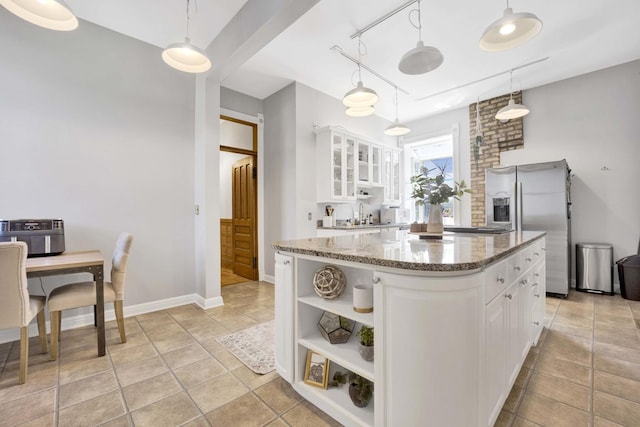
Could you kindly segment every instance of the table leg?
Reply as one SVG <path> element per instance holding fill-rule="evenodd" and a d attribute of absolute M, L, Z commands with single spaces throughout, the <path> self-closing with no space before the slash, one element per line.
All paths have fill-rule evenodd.
<path fill-rule="evenodd" d="M 104 310 L 104 281 L 103 266 L 98 266 L 94 274 L 94 280 L 96 284 L 96 306 L 95 319 L 97 324 L 98 352 L 98 356 L 103 356 L 106 354 L 105 333 Z"/>

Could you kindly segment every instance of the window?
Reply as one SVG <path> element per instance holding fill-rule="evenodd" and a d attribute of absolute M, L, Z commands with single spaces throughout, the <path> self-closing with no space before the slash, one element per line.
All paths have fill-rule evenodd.
<path fill-rule="evenodd" d="M 430 177 L 442 169 L 445 173 L 445 182 L 453 188 L 455 177 L 454 173 L 455 167 L 455 162 L 453 138 L 452 134 L 441 135 L 441 136 L 418 140 L 404 145 L 405 153 L 405 171 L 409 172 L 405 181 L 409 183 L 409 177 L 417 174 L 423 171 L 429 171 Z M 429 213 L 429 204 L 422 207 L 416 206 L 414 199 L 407 198 L 405 204 L 410 207 L 412 214 L 412 221 L 422 222 L 427 220 Z M 452 225 L 456 223 L 454 198 L 447 203 L 442 205 L 443 211 L 443 221 L 445 225 Z M 410 196 L 411 192 L 409 187 L 405 194 Z"/>

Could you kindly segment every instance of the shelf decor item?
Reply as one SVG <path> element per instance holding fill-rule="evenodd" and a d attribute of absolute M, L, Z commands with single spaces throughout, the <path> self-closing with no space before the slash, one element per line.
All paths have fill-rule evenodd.
<path fill-rule="evenodd" d="M 362 313 L 369 313 L 373 311 L 373 286 L 368 284 L 358 284 L 354 286 L 353 293 L 353 308 L 355 312 Z"/>
<path fill-rule="evenodd" d="M 359 352 L 362 358 L 367 361 L 374 361 L 374 328 L 362 325 L 357 334 L 360 343 Z"/>
<path fill-rule="evenodd" d="M 339 387 L 344 384 L 349 383 L 349 396 L 356 407 L 367 407 L 373 397 L 373 391 L 374 383 L 365 378 L 350 371 L 342 372 L 344 371 L 336 371 L 333 376 L 333 380 L 329 385 Z"/>
<path fill-rule="evenodd" d="M 350 337 L 354 329 L 355 321 L 339 315 L 325 311 L 319 321 L 317 325 L 323 337 L 332 344 L 337 344 L 346 343 Z"/>
<path fill-rule="evenodd" d="M 340 296 L 344 292 L 346 285 L 346 275 L 338 268 L 332 265 L 328 265 L 316 271 L 313 280 L 314 289 L 317 295 L 326 299 L 334 299 Z"/>
<path fill-rule="evenodd" d="M 326 389 L 328 385 L 329 360 L 323 356 L 308 349 L 307 354 L 306 365 L 304 379 L 304 383 L 314 386 Z"/>

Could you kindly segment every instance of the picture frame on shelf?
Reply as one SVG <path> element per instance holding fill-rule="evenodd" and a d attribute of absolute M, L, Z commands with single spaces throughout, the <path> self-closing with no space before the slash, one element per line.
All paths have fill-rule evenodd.
<path fill-rule="evenodd" d="M 304 383 L 320 388 L 327 389 L 328 385 L 329 365 L 329 360 L 322 355 L 311 350 L 307 350 L 307 355 L 304 379 Z"/>

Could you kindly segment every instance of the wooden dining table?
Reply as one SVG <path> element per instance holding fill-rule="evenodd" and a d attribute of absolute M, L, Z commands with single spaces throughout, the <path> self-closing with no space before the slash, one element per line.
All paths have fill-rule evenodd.
<path fill-rule="evenodd" d="M 28 258 L 26 264 L 27 277 L 31 278 L 80 273 L 87 273 L 92 274 L 96 287 L 95 321 L 97 329 L 98 356 L 102 356 L 106 355 L 105 338 L 104 307 L 104 258 L 100 250 L 87 250 L 89 251 L 69 252 L 65 252 L 61 254 L 49 256 Z"/>

